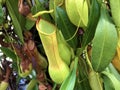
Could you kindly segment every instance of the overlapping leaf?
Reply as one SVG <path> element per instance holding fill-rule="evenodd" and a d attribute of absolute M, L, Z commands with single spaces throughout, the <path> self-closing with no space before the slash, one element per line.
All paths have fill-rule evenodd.
<path fill-rule="evenodd" d="M 14 28 L 14 29 L 16 33 L 20 39 L 21 42 L 23 43 L 24 42 L 23 37 L 22 31 L 24 30 L 25 20 L 25 18 L 19 14 L 18 10 L 19 9 L 14 7 L 18 7 L 18 0 L 6 0 L 6 5 L 8 10 L 13 22 Z"/>
<path fill-rule="evenodd" d="M 63 9 L 59 7 L 57 7 L 56 10 L 56 15 L 58 27 L 61 31 L 62 32 L 64 37 L 66 40 L 72 37 L 74 34 L 76 30 L 76 28 L 70 21 L 64 9 Z M 69 41 L 68 42 L 70 45 L 71 46 L 74 48 L 76 48 L 77 44 L 77 36 L 76 36 Z"/>
<path fill-rule="evenodd" d="M 84 35 L 83 38 L 82 46 L 84 47 L 93 39 L 97 25 L 98 21 L 99 21 L 100 13 L 100 6 L 97 0 L 92 0 L 91 8 L 90 13 L 89 22 L 88 20 L 87 30 L 86 30 Z"/>
<path fill-rule="evenodd" d="M 119 10 L 120 6 L 120 0 L 115 0 L 117 1 L 111 0 L 109 0 L 111 9 L 112 17 L 116 25 L 116 26 L 120 28 L 120 17 L 119 19 L 120 15 L 120 8 Z"/>
<path fill-rule="evenodd" d="M 115 54 L 116 50 L 117 42 L 117 34 L 116 29 L 113 23 L 111 23 L 108 17 L 110 17 L 107 14 L 106 10 L 102 7 L 100 20 L 99 21 L 96 31 L 95 36 L 93 41 L 92 54 L 92 58 L 90 59 L 92 59 L 91 63 L 92 61 L 92 65 L 94 69 L 94 70 L 99 72 L 103 70 L 108 66 L 112 59 Z"/>
<path fill-rule="evenodd" d="M 108 67 L 110 73 L 112 73 L 120 82 L 120 74 L 119 73 L 111 63 Z"/>
<path fill-rule="evenodd" d="M 106 90 L 119 90 L 120 88 L 120 81 L 118 81 L 114 75 L 105 71 L 101 73 L 104 75 L 103 81 L 104 80 L 106 82 L 104 82 L 106 85 Z M 108 81 L 109 81 L 109 82 L 108 83 Z"/>
<path fill-rule="evenodd" d="M 62 84 L 60 88 L 60 90 L 73 90 L 75 85 L 76 79 L 76 73 L 78 62 L 78 57 L 76 57 L 75 60 L 74 67 L 72 71 L 71 71 L 69 75 L 66 79 Z"/>
<path fill-rule="evenodd" d="M 35 4 L 36 3 L 31 9 L 33 15 L 40 11 L 44 11 L 45 9 L 44 4 L 41 4 L 44 2 L 41 0 L 35 0 Z M 42 18 L 48 21 L 52 22 L 51 19 L 50 15 L 48 14 L 45 14 L 41 15 Z"/>

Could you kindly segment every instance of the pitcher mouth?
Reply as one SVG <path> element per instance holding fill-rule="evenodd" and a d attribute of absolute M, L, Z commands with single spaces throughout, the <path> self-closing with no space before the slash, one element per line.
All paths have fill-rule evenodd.
<path fill-rule="evenodd" d="M 55 29 L 50 33 L 49 31 L 48 33 L 41 30 L 40 26 L 39 28 L 39 23 L 41 19 L 40 17 L 36 22 L 36 27 L 38 31 L 42 34 L 47 35 L 51 35 L 55 33 L 56 33 L 57 28 L 53 28 Z M 48 21 L 44 20 L 45 21 L 52 25 L 54 24 L 49 23 Z M 46 27 L 47 27 L 47 26 L 46 25 Z M 53 26 L 53 27 L 54 27 L 55 26 Z"/>

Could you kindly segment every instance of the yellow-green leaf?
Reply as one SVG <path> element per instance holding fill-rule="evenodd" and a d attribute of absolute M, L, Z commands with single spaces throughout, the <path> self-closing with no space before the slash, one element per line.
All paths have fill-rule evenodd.
<path fill-rule="evenodd" d="M 120 81 L 118 81 L 114 75 L 105 71 L 101 73 L 106 77 L 104 78 L 106 78 L 110 81 L 112 82 L 108 82 L 106 83 L 111 83 L 113 85 L 109 86 L 110 89 L 108 90 L 119 90 L 120 88 Z"/>
<path fill-rule="evenodd" d="M 60 88 L 60 90 L 74 90 L 74 88 L 76 80 L 76 74 L 78 62 L 78 57 L 75 57 L 75 61 L 73 71 L 72 69 L 69 75 L 66 79 L 62 84 Z"/>

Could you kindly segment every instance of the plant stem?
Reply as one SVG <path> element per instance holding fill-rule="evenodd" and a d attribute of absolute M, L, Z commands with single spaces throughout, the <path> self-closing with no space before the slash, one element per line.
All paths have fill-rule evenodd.
<path fill-rule="evenodd" d="M 88 57 L 87 50 L 87 46 L 85 49 L 85 54 L 86 60 L 88 64 L 88 65 L 93 72 L 93 68 L 91 63 Z"/>
<path fill-rule="evenodd" d="M 86 46 L 85 51 L 86 61 L 87 61 L 89 68 L 90 66 L 90 71 L 88 75 L 89 77 L 89 82 L 92 89 L 93 90 L 103 90 L 100 80 L 99 75 L 99 73 L 95 72 L 90 61 L 88 57 L 87 51 L 87 47 Z"/>

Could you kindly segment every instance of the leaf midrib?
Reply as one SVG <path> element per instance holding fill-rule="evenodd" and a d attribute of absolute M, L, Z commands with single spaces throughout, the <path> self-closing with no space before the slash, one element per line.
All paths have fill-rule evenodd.
<path fill-rule="evenodd" d="M 104 26 L 105 24 L 106 28 L 105 29 L 101 29 L 101 30 L 105 30 L 104 35 L 103 39 L 104 37 L 102 45 L 101 47 L 102 47 L 99 59 L 98 60 L 99 62 L 97 66 L 96 70 L 98 70 L 103 56 L 103 54 L 105 43 L 107 36 L 107 29 L 108 31 L 107 26 L 108 25 L 104 23 L 108 23 L 104 21 L 103 24 Z M 103 33 L 103 32 L 102 31 L 102 33 Z"/>

